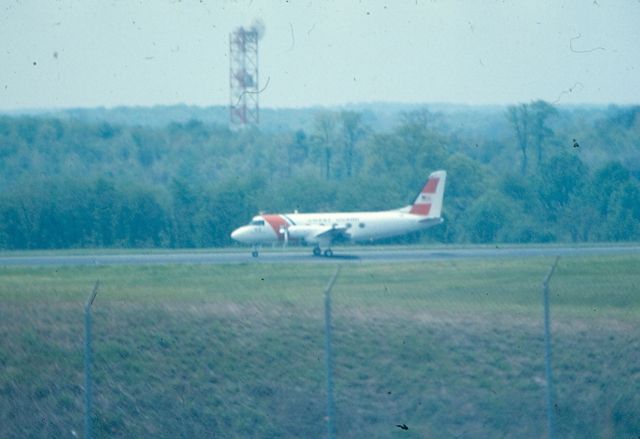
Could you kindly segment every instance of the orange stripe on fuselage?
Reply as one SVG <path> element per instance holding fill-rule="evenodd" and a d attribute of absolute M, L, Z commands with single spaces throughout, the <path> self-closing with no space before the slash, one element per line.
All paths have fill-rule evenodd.
<path fill-rule="evenodd" d="M 284 218 L 279 215 L 261 215 L 265 220 L 272 228 L 277 236 L 278 240 L 284 240 L 284 234 L 279 230 L 288 228 L 289 224 Z"/>

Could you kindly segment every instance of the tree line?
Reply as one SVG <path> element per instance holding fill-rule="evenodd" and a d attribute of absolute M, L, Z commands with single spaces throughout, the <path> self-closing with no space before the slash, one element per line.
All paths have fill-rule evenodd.
<path fill-rule="evenodd" d="M 0 249 L 100 247 L 217 247 L 231 244 L 229 232 L 259 212 L 354 210 L 378 210 L 399 207 L 411 201 L 431 170 L 446 169 L 449 175 L 445 197 L 445 223 L 426 232 L 396 239 L 401 242 L 421 241 L 455 243 L 628 241 L 640 239 L 640 107 L 558 108 L 542 100 L 508 107 L 497 113 L 478 113 L 459 124 L 453 116 L 422 109 L 399 113 L 393 127 L 378 128 L 374 113 L 340 110 L 317 110 L 309 128 L 293 130 L 238 130 L 197 120 L 160 126 L 128 125 L 54 117 L 0 116 Z"/>

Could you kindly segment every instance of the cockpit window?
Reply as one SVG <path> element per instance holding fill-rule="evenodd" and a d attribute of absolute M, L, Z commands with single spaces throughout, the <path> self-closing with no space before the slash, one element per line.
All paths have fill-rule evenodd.
<path fill-rule="evenodd" d="M 257 226 L 261 226 L 265 225 L 265 221 L 263 220 L 255 220 L 251 221 L 250 225 Z"/>

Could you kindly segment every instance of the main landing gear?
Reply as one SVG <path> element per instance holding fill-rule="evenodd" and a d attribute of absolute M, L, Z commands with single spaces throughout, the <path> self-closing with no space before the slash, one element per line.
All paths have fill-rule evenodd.
<path fill-rule="evenodd" d="M 324 254 L 325 257 L 332 257 L 333 255 L 333 251 L 329 248 L 325 249 L 323 253 L 321 249 L 319 246 L 315 246 L 313 250 L 313 255 L 315 256 L 319 256 L 323 254 Z"/>

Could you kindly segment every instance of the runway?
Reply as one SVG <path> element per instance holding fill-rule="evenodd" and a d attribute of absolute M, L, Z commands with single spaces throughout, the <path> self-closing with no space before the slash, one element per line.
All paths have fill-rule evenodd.
<path fill-rule="evenodd" d="M 291 250 L 275 249 L 263 250 L 257 258 L 252 257 L 249 251 L 176 252 L 64 255 L 48 255 L 0 256 L 0 267 L 17 266 L 35 267 L 40 266 L 72 266 L 194 264 L 216 265 L 223 264 L 248 264 L 353 263 L 394 263 L 481 258 L 519 258 L 569 256 L 640 254 L 640 246 L 550 246 L 486 247 L 421 249 L 411 248 L 404 249 L 379 247 L 364 248 L 335 247 L 333 258 L 311 256 L 311 248 Z"/>

